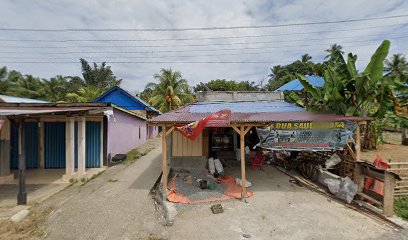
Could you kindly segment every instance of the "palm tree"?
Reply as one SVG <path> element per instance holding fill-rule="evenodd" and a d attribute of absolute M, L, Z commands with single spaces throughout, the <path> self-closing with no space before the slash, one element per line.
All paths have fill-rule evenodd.
<path fill-rule="evenodd" d="M 43 85 L 41 91 L 42 95 L 44 95 L 47 99 L 48 100 L 54 102 L 60 102 L 65 100 L 65 97 L 68 91 L 66 78 L 60 75 L 59 75 L 55 77 L 54 77 L 49 80 L 43 80 Z"/>
<path fill-rule="evenodd" d="M 340 56 L 342 56 L 344 54 L 343 47 L 340 45 L 335 43 L 335 44 L 330 45 L 330 48 L 325 50 L 328 54 L 325 58 L 326 60 L 327 58 L 329 62 L 335 62 L 339 60 Z"/>
<path fill-rule="evenodd" d="M 162 112 L 167 112 L 194 101 L 193 96 L 185 90 L 190 89 L 188 84 L 179 71 L 174 71 L 170 68 L 171 69 L 161 69 L 160 74 L 155 74 L 154 77 L 159 82 L 157 83 L 151 82 L 146 85 L 146 89 L 152 89 L 151 97 L 149 103 L 154 107 L 158 109 Z"/>
<path fill-rule="evenodd" d="M 66 94 L 66 98 L 68 102 L 90 102 L 92 101 L 101 95 L 106 91 L 102 89 L 101 88 L 90 85 L 91 86 L 81 87 L 78 91 L 78 93 L 70 93 Z"/>
<path fill-rule="evenodd" d="M 12 83 L 12 87 L 10 87 L 8 94 L 15 96 L 25 97 L 35 99 L 43 99 L 46 97 L 41 93 L 40 89 L 41 90 L 43 85 L 42 81 L 38 78 L 34 77 L 31 75 L 26 75 L 22 78 L 21 74 L 15 74 L 15 79 L 11 79 Z M 9 76 L 9 77 L 12 76 L 11 72 Z"/>
<path fill-rule="evenodd" d="M 303 54 L 301 57 L 301 62 L 304 63 L 310 63 L 310 61 L 312 58 L 313 57 L 308 54 Z"/>
<path fill-rule="evenodd" d="M 92 67 L 87 61 L 81 58 L 80 60 L 84 82 L 86 86 L 90 86 L 90 85 L 101 88 L 105 90 L 107 90 L 115 86 L 121 85 L 120 84 L 122 80 L 123 79 L 117 79 L 117 78 L 113 73 L 111 69 L 111 67 L 106 65 L 106 62 L 102 62 L 100 66 L 99 66 L 95 63 L 94 62 Z"/>
<path fill-rule="evenodd" d="M 408 99 L 408 63 L 405 56 L 401 54 L 394 54 L 390 60 L 386 60 L 385 65 L 384 71 L 386 72 L 386 76 L 391 79 L 391 81 L 395 83 L 395 89 L 397 93 L 393 97 L 396 107 L 395 112 L 399 117 L 400 123 L 402 123 L 401 119 L 406 121 L 403 122 L 408 122 L 408 115 L 407 111 Z M 408 126 L 403 126 L 403 124 L 400 124 L 402 129 L 402 145 L 408 145 Z"/>

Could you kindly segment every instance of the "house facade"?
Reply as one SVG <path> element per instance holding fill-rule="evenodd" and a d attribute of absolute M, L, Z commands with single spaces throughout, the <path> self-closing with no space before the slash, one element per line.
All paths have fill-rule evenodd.
<path fill-rule="evenodd" d="M 132 95 L 118 86 L 115 86 L 94 100 L 93 102 L 99 102 L 110 103 L 132 112 L 140 115 L 146 118 L 146 119 L 150 119 L 161 114 L 159 111 L 138 97 Z M 143 133 L 140 134 L 145 137 L 143 137 L 139 140 L 143 141 L 143 139 L 150 139 L 156 137 L 158 134 L 158 126 L 148 126 L 146 123 L 146 126 L 142 128 Z"/>
<path fill-rule="evenodd" d="M 111 158 L 117 154 L 125 154 L 132 149 L 145 142 L 146 136 L 146 118 L 140 115 L 108 103 L 87 103 L 65 104 L 35 102 L 31 103 L 4 103 L 0 104 L 1 129 L 0 134 L 0 183 L 13 179 L 17 169 L 23 168 L 28 169 L 66 169 L 62 177 L 66 180 L 83 176 L 88 169 L 109 166 Z M 24 166 L 20 166 L 22 154 L 24 158 Z"/>

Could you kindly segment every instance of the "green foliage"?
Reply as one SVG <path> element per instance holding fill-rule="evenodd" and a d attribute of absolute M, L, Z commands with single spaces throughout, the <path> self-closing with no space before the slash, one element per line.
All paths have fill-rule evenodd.
<path fill-rule="evenodd" d="M 122 79 L 117 79 L 117 78 L 113 73 L 111 69 L 111 67 L 106 65 L 106 62 L 102 62 L 100 66 L 99 66 L 95 63 L 93 63 L 93 67 L 91 67 L 89 63 L 85 60 L 81 58 L 80 60 L 82 71 L 83 78 L 85 86 L 93 86 L 102 89 L 107 90 L 115 86 L 117 86 L 121 84 Z"/>
<path fill-rule="evenodd" d="M 404 219 L 408 219 L 408 197 L 396 197 L 394 201 L 395 211 L 396 215 Z"/>
<path fill-rule="evenodd" d="M 194 92 L 211 90 L 212 91 L 259 91 L 260 87 L 254 82 L 244 81 L 238 82 L 231 80 L 229 81 L 225 79 L 216 79 L 210 81 L 206 83 L 206 87 L 201 83 L 196 85 L 194 88 Z"/>
<path fill-rule="evenodd" d="M 59 75 L 49 79 L 42 79 L 28 75 L 24 75 L 17 71 L 13 70 L 9 72 L 6 67 L 0 68 L 0 94 L 37 99 L 47 100 L 53 102 L 90 102 L 102 94 L 107 90 L 114 86 L 120 85 L 122 80 L 116 78 L 110 67 L 103 63 L 99 66 L 95 63 L 94 63 L 92 68 L 85 59 L 80 59 L 83 78 L 76 76 L 63 76 Z"/>
<path fill-rule="evenodd" d="M 149 101 L 150 104 L 157 109 L 162 112 L 167 112 L 194 101 L 194 97 L 191 93 L 190 87 L 185 79 L 183 79 L 181 73 L 178 71 L 174 71 L 170 68 L 171 69 L 161 69 L 160 74 L 155 74 L 154 77 L 158 82 L 151 82 L 146 85 L 146 89 L 151 89 L 151 93 Z"/>
<path fill-rule="evenodd" d="M 372 56 L 370 61 L 363 72 L 357 72 L 355 65 L 358 56 L 349 53 L 345 61 L 342 50 L 337 46 L 332 47 L 328 52 L 330 52 L 329 59 L 324 70 L 324 74 L 325 83 L 322 88 L 316 88 L 311 85 L 303 75 L 298 74 L 296 77 L 300 81 L 304 88 L 305 94 L 287 94 L 288 99 L 300 106 L 306 107 L 309 111 L 326 112 L 341 114 L 359 116 L 368 116 L 376 118 L 373 122 L 375 143 L 381 139 L 381 130 L 383 126 L 391 124 L 403 128 L 408 127 L 408 115 L 401 110 L 400 105 L 406 99 L 408 86 L 406 80 L 407 79 L 408 65 L 405 59 L 400 55 L 395 56 L 391 61 L 385 61 L 390 48 L 390 41 L 384 40 Z M 388 66 L 384 69 L 384 61 Z M 384 77 L 384 71 L 387 73 Z"/>
<path fill-rule="evenodd" d="M 322 76 L 324 68 L 325 68 L 324 64 L 319 63 L 315 63 L 311 61 L 312 57 L 307 54 L 302 55 L 300 60 L 297 60 L 289 64 L 284 66 L 278 65 L 272 67 L 269 76 L 269 83 L 265 86 L 267 90 L 272 91 L 277 89 L 288 82 L 294 79 L 297 74 L 303 75 L 313 75 Z"/>

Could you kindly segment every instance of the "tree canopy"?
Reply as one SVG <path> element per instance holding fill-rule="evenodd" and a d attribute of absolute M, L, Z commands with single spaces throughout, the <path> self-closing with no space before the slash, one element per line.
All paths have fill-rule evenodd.
<path fill-rule="evenodd" d="M 155 74 L 154 78 L 157 82 L 151 82 L 146 85 L 146 89 L 150 89 L 149 104 L 158 109 L 162 112 L 166 112 L 170 111 L 190 102 L 194 101 L 194 96 L 189 92 L 191 91 L 190 87 L 187 82 L 179 71 L 174 71 L 170 68 L 171 69 L 161 69 L 160 73 Z"/>
<path fill-rule="evenodd" d="M 201 83 L 197 84 L 194 88 L 195 93 L 196 92 L 201 91 L 209 91 L 207 90 L 216 91 L 259 91 L 260 87 L 257 86 L 255 82 L 244 81 L 238 82 L 232 80 L 220 79 L 214 79 L 216 80 L 211 80 L 205 84 L 205 86 Z"/>
<path fill-rule="evenodd" d="M 104 62 L 98 66 L 95 62 L 92 67 L 86 60 L 80 58 L 80 62 L 82 71 L 82 77 L 78 76 L 64 76 L 60 75 L 47 79 L 38 78 L 31 75 L 26 75 L 14 70 L 9 71 L 6 67 L 0 68 L 0 94 L 37 99 L 46 100 L 54 102 L 87 102 L 91 101 L 112 87 L 120 85 L 122 79 L 117 79 L 110 67 Z"/>

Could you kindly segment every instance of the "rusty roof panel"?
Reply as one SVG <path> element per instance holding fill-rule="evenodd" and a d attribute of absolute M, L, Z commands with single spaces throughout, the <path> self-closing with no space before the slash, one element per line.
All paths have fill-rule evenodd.
<path fill-rule="evenodd" d="M 243 102 L 235 103 L 230 102 L 227 104 L 232 104 L 230 109 L 234 109 L 237 111 L 232 111 L 231 122 L 236 123 L 264 123 L 286 121 L 343 121 L 347 120 L 354 121 L 360 121 L 369 120 L 372 118 L 339 115 L 333 114 L 319 114 L 306 112 L 301 108 L 299 108 L 289 103 L 281 104 L 281 102 L 262 102 L 258 104 L 260 102 L 247 102 L 248 104 L 245 109 L 236 108 L 239 106 L 244 106 Z M 148 121 L 152 123 L 189 123 L 205 117 L 212 113 L 222 109 L 226 109 L 226 102 L 219 105 L 214 104 L 214 102 L 201 102 L 199 103 L 194 103 L 161 115 Z M 247 109 L 254 105 L 253 111 Z M 254 112 L 257 111 L 266 111 L 262 109 L 267 109 L 267 112 Z M 258 108 L 262 105 L 265 108 Z"/>

